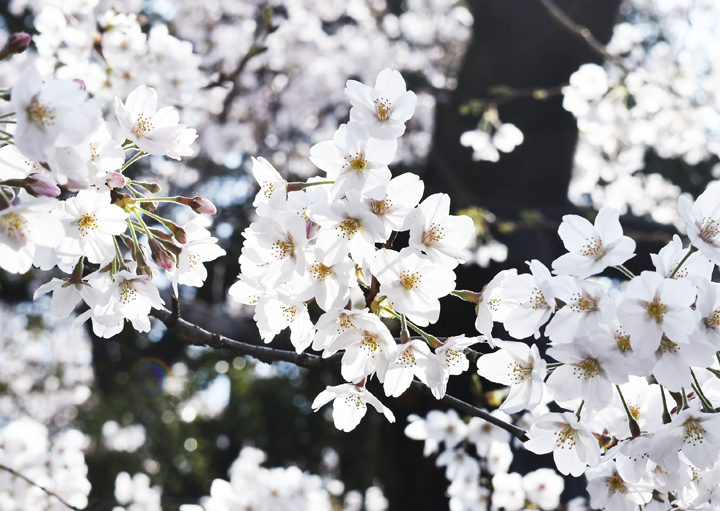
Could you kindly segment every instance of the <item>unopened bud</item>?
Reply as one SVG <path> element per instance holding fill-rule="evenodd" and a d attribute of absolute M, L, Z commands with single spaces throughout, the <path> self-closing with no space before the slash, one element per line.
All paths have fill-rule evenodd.
<path fill-rule="evenodd" d="M 178 203 L 191 207 L 195 212 L 202 214 L 214 214 L 217 212 L 216 208 L 211 201 L 202 197 L 198 196 L 193 198 L 182 197 L 178 197 L 177 200 Z"/>
<path fill-rule="evenodd" d="M 128 194 L 120 193 L 114 190 L 111 190 L 111 195 L 112 203 L 124 209 L 134 206 L 137 202 Z"/>
<path fill-rule="evenodd" d="M 23 53 L 26 50 L 32 39 L 30 35 L 24 32 L 20 32 L 11 35 L 5 45 L 0 51 L 0 60 L 3 60 L 15 54 Z"/>
<path fill-rule="evenodd" d="M 112 171 L 107 173 L 107 182 L 108 186 L 112 189 L 118 189 L 123 188 L 128 184 L 128 180 L 121 172 Z"/>
<path fill-rule="evenodd" d="M 27 184 L 24 189 L 30 194 L 36 197 L 42 196 L 49 197 L 56 197 L 60 195 L 61 191 L 59 187 L 45 176 L 39 173 L 31 173 L 26 179 Z"/>
<path fill-rule="evenodd" d="M 160 243 L 154 239 L 150 239 L 149 242 L 153 261 L 160 267 L 166 270 L 171 271 L 175 269 L 175 257 Z"/>
<path fill-rule="evenodd" d="M 159 203 L 157 202 L 141 202 L 141 207 L 143 210 L 150 211 L 150 212 L 154 211 L 159 207 Z"/>
<path fill-rule="evenodd" d="M 157 193 L 161 190 L 161 186 L 159 184 L 152 182 L 147 182 L 133 181 L 133 185 L 134 184 L 138 185 L 146 189 L 152 193 Z"/>
<path fill-rule="evenodd" d="M 81 90 L 85 91 L 86 89 L 86 85 L 84 81 L 80 79 L 73 79 L 74 82 L 78 83 L 78 86 L 79 84 Z"/>

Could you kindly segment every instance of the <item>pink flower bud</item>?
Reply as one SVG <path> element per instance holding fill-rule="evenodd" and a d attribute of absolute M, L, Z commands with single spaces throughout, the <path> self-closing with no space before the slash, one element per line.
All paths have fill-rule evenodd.
<path fill-rule="evenodd" d="M 107 180 L 108 186 L 112 189 L 120 188 L 124 188 L 127 184 L 128 180 L 123 174 L 119 172 L 112 171 L 107 173 Z"/>
<path fill-rule="evenodd" d="M 191 207 L 195 212 L 202 214 L 215 214 L 217 210 L 213 203 L 207 199 L 199 196 L 198 196 L 191 199 L 186 197 L 178 197 L 177 199 L 178 203 Z"/>
<path fill-rule="evenodd" d="M 154 239 L 150 239 L 149 243 L 151 250 L 153 261 L 160 267 L 166 270 L 171 271 L 175 269 L 175 260 L 173 255 L 160 243 Z"/>
<path fill-rule="evenodd" d="M 32 173 L 26 178 L 27 184 L 25 188 L 27 192 L 36 197 L 41 196 L 52 197 L 56 197 L 60 195 L 61 191 L 59 187 L 42 174 L 38 173 Z"/>
<path fill-rule="evenodd" d="M 15 54 L 23 53 L 27 48 L 32 39 L 30 35 L 24 32 L 20 32 L 11 35 L 5 45 L 0 51 L 0 60 L 3 60 Z"/>

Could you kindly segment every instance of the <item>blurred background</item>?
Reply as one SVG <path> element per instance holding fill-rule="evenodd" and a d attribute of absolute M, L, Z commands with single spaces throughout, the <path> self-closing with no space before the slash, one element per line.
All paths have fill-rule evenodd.
<path fill-rule="evenodd" d="M 603 205 L 620 209 L 626 234 L 638 240 L 638 255 L 626 265 L 636 273 L 651 266 L 649 258 L 678 231 L 677 198 L 684 193 L 696 196 L 720 175 L 720 6 L 712 0 L 470 0 L 204 0 L 0 0 L 0 42 L 17 30 L 33 34 L 32 48 L 1 65 L 0 88 L 9 87 L 30 64 L 59 78 L 82 78 L 93 97 L 107 104 L 143 83 L 157 88 L 162 106 L 173 105 L 181 112 L 181 121 L 197 129 L 196 157 L 178 162 L 152 156 L 127 170 L 134 177 L 147 177 L 175 194 L 206 196 L 218 206 L 212 231 L 228 255 L 207 264 L 208 278 L 203 288 L 180 287 L 181 316 L 209 330 L 246 342 L 260 343 L 252 308 L 234 303 L 226 294 L 238 276 L 243 231 L 253 219 L 252 201 L 258 188 L 250 173 L 250 156 L 264 156 L 291 182 L 320 173 L 308 159 L 310 146 L 331 138 L 340 123 L 347 122 L 350 105 L 342 90 L 349 78 L 371 85 L 382 68 L 399 69 L 418 103 L 391 169 L 395 175 L 411 171 L 425 180 L 425 194 L 449 193 L 455 211 L 470 215 L 478 228 L 475 243 L 467 247 L 468 263 L 458 268 L 458 288 L 479 291 L 499 270 L 513 266 L 524 272 L 526 260 L 538 259 L 547 265 L 565 251 L 555 231 L 565 213 L 592 216 Z M 403 435 L 408 416 L 443 407 L 428 396 L 410 392 L 386 403 L 398 418 L 392 425 L 371 410 L 357 429 L 344 434 L 333 427 L 329 407 L 312 414 L 310 403 L 325 386 L 343 382 L 336 367 L 309 371 L 282 362 L 269 365 L 221 351 L 186 346 L 158 321 L 146 335 L 129 328 L 108 341 L 51 316 L 47 297 L 31 302 L 34 291 L 52 276 L 37 270 L 21 276 L 0 272 L 0 427 L 27 416 L 45 425 L 52 440 L 71 428 L 81 433 L 90 484 L 89 509 L 111 509 L 122 503 L 115 492 L 118 473 L 143 473 L 162 488 L 161 510 L 175 510 L 208 494 L 214 479 L 224 479 L 242 447 L 253 446 L 267 453 L 266 467 L 295 466 L 322 477 L 336 509 L 448 509 L 447 481 L 432 457 L 423 457 L 422 444 Z M 473 305 L 445 300 L 440 320 L 430 331 L 439 336 L 475 334 Z M 450 382 L 449 393 L 479 406 L 489 406 L 486 382 L 469 375 Z M 507 123 L 522 131 L 522 142 L 509 150 L 491 136 Z M 467 132 L 486 135 L 483 146 L 460 143 Z M 604 67 L 603 75 L 575 74 L 586 63 Z M 179 224 L 190 218 L 179 208 L 169 213 Z M 277 347 L 292 349 L 286 334 L 273 341 Z M 166 281 L 162 293 L 168 305 L 172 291 Z M 519 455 L 515 470 L 531 462 Z M 566 482 L 567 496 L 581 491 Z"/>

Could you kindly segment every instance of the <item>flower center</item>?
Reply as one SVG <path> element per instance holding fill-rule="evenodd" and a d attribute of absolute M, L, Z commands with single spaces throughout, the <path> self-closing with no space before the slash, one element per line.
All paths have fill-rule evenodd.
<path fill-rule="evenodd" d="M 581 313 L 594 312 L 598 311 L 597 303 L 593 300 L 585 296 L 583 296 L 579 293 L 573 294 L 573 303 L 570 304 L 570 309 L 572 312 Z"/>
<path fill-rule="evenodd" d="M 445 356 L 446 362 L 448 367 L 451 367 L 461 362 L 464 357 L 464 354 L 458 351 L 451 348 L 445 349 Z"/>
<path fill-rule="evenodd" d="M 659 302 L 659 299 L 656 298 L 653 302 L 646 302 L 645 308 L 648 314 L 655 319 L 656 323 L 661 323 L 663 319 L 664 315 L 667 311 L 667 306 Z"/>
<path fill-rule="evenodd" d="M 386 198 L 385 200 L 371 200 L 371 207 L 374 214 L 378 216 L 384 216 L 388 211 L 392 205 L 392 201 Z"/>
<path fill-rule="evenodd" d="M 567 425 L 564 429 L 557 431 L 555 435 L 556 439 L 556 447 L 564 449 L 566 445 L 571 450 L 576 444 L 575 436 L 576 430 L 571 427 L 572 426 Z"/>
<path fill-rule="evenodd" d="M 292 257 L 294 254 L 294 244 L 286 242 L 281 240 L 277 240 L 271 247 L 271 252 L 273 256 L 276 260 L 283 259 L 287 257 Z"/>
<path fill-rule="evenodd" d="M 132 284 L 130 280 L 123 280 L 119 285 L 120 302 L 125 305 L 134 301 L 137 299 L 137 293 Z"/>
<path fill-rule="evenodd" d="M 543 293 L 535 287 L 534 287 L 529 301 L 531 306 L 535 310 L 537 310 L 549 308 Z"/>
<path fill-rule="evenodd" d="M 137 120 L 133 126 L 132 131 L 138 138 L 142 138 L 146 133 L 154 129 L 154 127 L 150 119 L 141 114 L 139 114 Z"/>
<path fill-rule="evenodd" d="M 694 446 L 698 444 L 702 444 L 704 440 L 704 436 L 707 432 L 702 426 L 700 421 L 692 417 L 686 420 L 683 425 L 684 427 L 684 436 L 683 440 L 685 444 L 691 444 Z"/>
<path fill-rule="evenodd" d="M 617 473 L 612 476 L 605 478 L 606 485 L 610 493 L 615 493 L 617 492 L 624 493 L 628 490 L 623 481 Z"/>
<path fill-rule="evenodd" d="M 607 253 L 607 249 L 603 247 L 601 239 L 590 238 L 586 238 L 585 242 L 586 244 L 582 247 L 580 251 L 583 256 L 592 258 L 596 261 L 598 261 Z"/>
<path fill-rule="evenodd" d="M 27 222 L 19 215 L 15 213 L 9 213 L 0 217 L 0 230 L 4 231 L 4 232 L 8 238 L 20 241 L 24 238 L 29 231 Z"/>
<path fill-rule="evenodd" d="M 512 384 L 517 384 L 527 380 L 531 377 L 532 371 L 532 367 L 528 366 L 522 365 L 514 361 L 509 367 L 509 376 L 512 380 Z"/>
<path fill-rule="evenodd" d="M 43 128 L 54 124 L 55 114 L 55 110 L 49 106 L 41 104 L 35 95 L 27 108 L 27 113 L 29 121 Z"/>
<path fill-rule="evenodd" d="M 718 238 L 720 237 L 720 227 L 714 219 L 708 219 L 704 216 L 702 222 L 702 227 L 699 235 L 702 240 L 707 243 L 716 247 L 720 245 Z"/>
<path fill-rule="evenodd" d="M 376 336 L 365 331 L 365 335 L 361 344 L 361 348 L 367 351 L 371 354 L 372 358 L 375 358 L 375 353 L 380 349 L 380 345 Z"/>
<path fill-rule="evenodd" d="M 658 349 L 664 354 L 669 354 L 667 353 L 674 354 L 680 349 L 677 344 L 672 341 L 663 334 L 660 345 Z"/>
<path fill-rule="evenodd" d="M 350 158 L 344 157 L 347 162 L 344 167 L 349 166 L 351 170 L 353 170 L 359 173 L 365 170 L 368 166 L 368 162 L 365 158 L 363 153 L 356 153 L 354 157 L 350 156 Z"/>
<path fill-rule="evenodd" d="M 329 276 L 333 274 L 332 269 L 328 267 L 321 263 L 316 263 L 312 265 L 312 275 L 316 280 L 323 281 Z"/>
<path fill-rule="evenodd" d="M 573 373 L 578 379 L 583 378 L 586 380 L 591 379 L 599 375 L 600 375 L 600 366 L 597 360 L 592 358 L 587 358 L 579 364 L 574 367 Z"/>
<path fill-rule="evenodd" d="M 409 291 L 418 287 L 420 283 L 421 279 L 421 275 L 417 272 L 402 271 L 400 278 L 400 283 L 405 289 Z"/>
<path fill-rule="evenodd" d="M 341 232 L 341 236 L 347 239 L 352 239 L 358 231 L 360 227 L 360 222 L 356 219 L 348 219 L 341 223 L 339 226 Z"/>
<path fill-rule="evenodd" d="M 618 329 L 615 334 L 615 338 L 616 342 L 618 348 L 621 353 L 625 353 L 631 350 L 630 338 L 628 334 L 625 333 L 622 329 Z"/>
<path fill-rule="evenodd" d="M 423 243 L 429 248 L 442 240 L 444 236 L 444 229 L 436 224 L 431 224 L 428 230 L 424 231 L 422 239 Z"/>
<path fill-rule="evenodd" d="M 261 189 L 263 193 L 266 198 L 270 198 L 274 192 L 275 190 L 275 184 L 271 182 L 266 181 L 261 184 Z"/>
<path fill-rule="evenodd" d="M 706 318 L 704 318 L 704 322 L 705 326 L 709 329 L 716 329 L 720 324 L 720 309 L 713 311 L 712 315 Z"/>
<path fill-rule="evenodd" d="M 348 393 L 345 398 L 346 403 L 353 405 L 358 409 L 365 408 L 365 403 L 360 394 L 354 393 Z"/>
<path fill-rule="evenodd" d="M 374 102 L 376 109 L 376 117 L 378 121 L 383 122 L 388 120 L 391 107 L 391 102 L 384 98 L 377 98 Z"/>
<path fill-rule="evenodd" d="M 80 232 L 83 237 L 93 230 L 97 229 L 98 225 L 95 215 L 85 214 L 78 222 L 78 228 Z"/>

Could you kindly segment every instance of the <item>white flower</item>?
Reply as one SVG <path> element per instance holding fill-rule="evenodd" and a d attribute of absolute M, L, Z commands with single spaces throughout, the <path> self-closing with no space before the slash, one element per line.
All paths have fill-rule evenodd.
<path fill-rule="evenodd" d="M 484 338 L 472 337 L 467 338 L 463 335 L 451 337 L 441 346 L 435 349 L 435 355 L 440 362 L 441 369 L 443 373 L 443 381 L 441 386 L 431 386 L 431 389 L 436 399 L 441 399 L 445 394 L 448 380 L 450 375 L 458 375 L 465 371 L 469 368 L 469 361 L 464 352 L 466 348 L 484 340 Z"/>
<path fill-rule="evenodd" d="M 618 309 L 618 318 L 631 338 L 633 351 L 643 357 L 651 355 L 658 347 L 663 334 L 676 343 L 689 344 L 689 337 L 697 323 L 696 312 L 689 308 L 696 300 L 696 290 L 686 279 L 676 280 L 667 279 L 655 272 L 645 271 L 639 276 L 632 279 L 628 285 L 625 298 Z"/>
<path fill-rule="evenodd" d="M 508 314 L 513 310 L 513 306 L 503 299 L 504 285 L 508 280 L 517 276 L 517 270 L 512 269 L 510 270 L 504 270 L 499 273 L 485 286 L 480 294 L 479 301 L 476 309 L 477 317 L 475 323 L 475 327 L 479 333 L 483 334 L 487 339 L 491 347 L 494 347 L 494 340 L 492 336 L 493 321 L 504 322 Z"/>
<path fill-rule="evenodd" d="M 677 279 L 688 277 L 695 284 L 703 280 L 711 280 L 714 264 L 705 257 L 702 253 L 696 252 L 685 258 L 691 247 L 684 249 L 679 235 L 674 235 L 672 240 L 656 254 L 650 254 L 651 259 L 655 267 L 657 272 L 668 279 L 683 258 L 685 261 L 672 278 Z"/>
<path fill-rule="evenodd" d="M 358 310 L 356 309 L 348 310 L 341 307 L 333 307 L 320 317 L 315 326 L 317 330 L 313 343 L 312 348 L 317 351 L 321 351 L 327 349 L 338 336 L 350 329 L 357 328 L 362 321 L 374 315 L 367 309 Z"/>
<path fill-rule="evenodd" d="M 291 331 L 290 340 L 298 353 L 303 352 L 312 342 L 314 334 L 314 328 L 305 304 L 283 292 L 279 292 L 275 295 L 266 295 L 258 300 L 254 317 L 262 338 L 265 343 L 271 342 L 277 334 L 289 326 Z"/>
<path fill-rule="evenodd" d="M 211 236 L 210 232 L 204 227 L 210 223 L 206 216 L 198 216 L 181 227 L 186 231 L 187 242 L 181 245 L 181 250 L 177 258 L 177 264 L 175 269 L 166 271 L 168 276 L 172 282 L 176 297 L 178 294 L 178 284 L 201 287 L 207 277 L 207 271 L 203 263 L 216 259 L 227 252 L 217 245 L 218 239 Z"/>
<path fill-rule="evenodd" d="M 522 488 L 522 476 L 518 473 L 512 473 L 508 474 L 500 473 L 493 476 L 492 481 L 493 488 L 492 503 L 492 510 L 504 509 L 506 511 L 518 511 L 523 509 L 525 501 L 525 494 Z"/>
<path fill-rule="evenodd" d="M 542 510 L 549 511 L 557 508 L 560 503 L 560 497 L 564 489 L 564 479 L 553 470 L 548 468 L 541 468 L 525 475 L 522 480 L 522 484 L 527 500 L 534 504 Z"/>
<path fill-rule="evenodd" d="M 592 465 L 598 460 L 600 453 L 600 448 L 597 440 L 584 424 L 580 423 L 575 415 L 569 411 L 562 413 L 549 413 L 541 416 L 534 420 L 528 435 L 530 439 L 524 444 L 527 449 L 537 454 L 553 453 L 553 457 L 558 470 L 565 475 L 571 474 L 576 477 L 583 474 L 587 465 Z"/>
<path fill-rule="evenodd" d="M 333 136 L 333 140 L 322 142 L 313 146 L 310 150 L 310 159 L 314 164 L 327 173 L 327 178 L 334 181 L 331 193 L 332 198 L 342 197 L 348 189 L 362 190 L 368 182 L 377 184 L 390 179 L 390 172 L 387 166 L 393 160 L 397 147 L 396 139 L 384 140 L 368 137 L 358 124 L 352 122 L 340 126 Z"/>
<path fill-rule="evenodd" d="M 405 131 L 405 122 L 411 118 L 415 110 L 416 97 L 414 93 L 406 90 L 406 86 L 401 74 L 397 71 L 387 68 L 379 73 L 374 88 L 369 87 L 354 80 L 349 80 L 346 84 L 345 94 L 350 99 L 352 106 L 350 113 L 350 120 L 359 124 L 367 131 L 370 136 L 383 139 L 393 139 L 402 135 Z"/>
<path fill-rule="evenodd" d="M 315 247 L 317 259 L 327 266 L 332 266 L 343 260 L 350 251 L 353 261 L 360 265 L 373 258 L 375 251 L 375 242 L 385 242 L 384 234 L 385 230 L 383 222 L 374 215 L 367 204 L 360 202 L 352 202 L 345 200 L 340 202 L 334 201 L 327 207 L 318 207 L 310 212 L 310 219 L 320 225 Z"/>
<path fill-rule="evenodd" d="M 308 242 L 307 238 L 306 221 L 297 215 L 289 214 L 272 217 L 263 217 L 249 226 L 242 234 L 246 239 L 240 259 L 242 273 L 254 280 L 261 281 L 269 289 L 287 282 L 297 273 L 303 276 L 305 269 L 305 248 Z"/>
<path fill-rule="evenodd" d="M 329 266 L 325 265 L 312 256 L 306 256 L 306 266 L 305 276 L 301 284 L 297 284 L 298 295 L 305 300 L 314 299 L 320 308 L 327 311 L 334 307 L 344 307 L 350 299 L 350 289 L 357 286 L 356 270 L 353 261 L 347 256 L 337 264 Z"/>
<path fill-rule="evenodd" d="M 686 197 L 681 196 L 678 201 L 678 212 L 681 218 L 686 222 L 687 234 L 694 246 L 699 249 L 702 254 L 716 264 L 720 264 L 720 184 L 715 184 L 708 187 L 697 199 L 693 205 Z"/>
<path fill-rule="evenodd" d="M 558 310 L 546 328 L 544 333 L 555 343 L 566 343 L 571 341 L 576 335 L 591 331 L 598 324 L 607 323 L 614 318 L 616 306 L 614 300 L 608 295 L 605 287 L 599 283 L 579 280 L 575 277 L 559 276 L 554 279 L 552 284 L 556 297 L 565 302 L 565 306 Z"/>
<path fill-rule="evenodd" d="M 385 239 L 389 238 L 392 231 L 404 231 L 408 229 L 406 225 L 407 219 L 422 197 L 424 184 L 416 174 L 408 172 L 390 180 L 385 188 L 384 198 L 365 196 L 362 200 L 368 203 L 372 211 L 385 224 Z"/>
<path fill-rule="evenodd" d="M 570 343 L 560 344 L 547 349 L 547 355 L 565 364 L 557 367 L 547 380 L 548 387 L 556 401 L 568 401 L 578 398 L 584 399 L 586 408 L 599 411 L 606 407 L 613 396 L 613 385 L 627 382 L 629 370 L 626 366 L 624 357 L 615 351 L 610 351 L 590 337 L 580 337 Z"/>
<path fill-rule="evenodd" d="M 170 106 L 157 110 L 157 92 L 152 88 L 142 85 L 131 92 L 124 104 L 119 97 L 115 96 L 115 112 L 124 135 L 143 151 L 149 154 L 163 156 L 176 149 L 178 145 L 178 140 L 186 126 L 178 124 L 180 115 Z"/>
<path fill-rule="evenodd" d="M 258 215 L 262 217 L 270 215 L 275 211 L 282 211 L 286 209 L 287 183 L 267 159 L 261 157 L 257 159 L 253 157 L 252 175 L 260 186 L 260 190 L 253 201 L 253 205 L 256 209 Z"/>
<path fill-rule="evenodd" d="M 427 197 L 409 217 L 407 226 L 410 230 L 409 246 L 428 255 L 431 260 L 448 265 L 452 268 L 465 261 L 463 250 L 475 233 L 475 225 L 472 219 L 464 215 L 457 216 L 449 215 L 450 203 L 450 197 L 446 194 L 439 193 Z"/>
<path fill-rule="evenodd" d="M 85 103 L 86 94 L 77 81 L 69 80 L 53 80 L 43 83 L 39 72 L 33 67 L 27 70 L 14 85 L 12 90 L 11 101 L 17 116 L 14 143 L 23 154 L 36 162 L 47 162 L 54 158 L 57 148 L 75 145 L 84 142 L 101 121 L 100 110 L 92 103 Z"/>
<path fill-rule="evenodd" d="M 380 382 L 384 381 L 389 364 L 396 358 L 397 346 L 391 333 L 378 316 L 370 314 L 355 320 L 353 328 L 348 329 L 337 337 L 326 349 L 323 353 L 323 357 L 328 357 L 340 350 L 346 350 L 342 360 L 341 375 L 348 381 L 357 382 L 376 372 Z"/>
<path fill-rule="evenodd" d="M 371 404 L 376 410 L 384 415 L 390 423 L 395 423 L 395 418 L 391 411 L 382 405 L 378 399 L 363 387 L 345 383 L 334 387 L 329 386 L 314 399 L 312 407 L 314 412 L 333 399 L 333 416 L 335 427 L 340 430 L 347 432 L 353 430 L 364 416 L 367 410 L 367 403 Z"/>
<path fill-rule="evenodd" d="M 61 279 L 53 278 L 52 280 L 38 287 L 33 296 L 33 300 L 37 300 L 40 296 L 52 291 L 53 295 L 51 303 L 51 309 L 52 313 L 60 318 L 64 318 L 70 315 L 76 306 L 82 299 L 80 289 L 83 285 L 74 284 L 65 279 Z"/>
<path fill-rule="evenodd" d="M 431 387 L 440 385 L 442 381 L 442 373 L 437 359 L 431 356 L 430 350 L 425 341 L 416 339 L 397 346 L 397 356 L 389 365 L 385 377 L 384 388 L 386 396 L 398 397 L 408 389 L 415 375 L 422 382 Z"/>
<path fill-rule="evenodd" d="M 523 339 L 533 335 L 537 339 L 540 335 L 540 327 L 548 321 L 555 309 L 555 295 L 552 284 L 553 278 L 548 269 L 540 261 L 533 260 L 528 263 L 532 273 L 513 276 L 509 276 L 503 283 L 504 290 L 502 294 L 503 302 L 509 303 L 512 309 L 505 318 L 504 326 L 510 335 L 517 339 Z"/>
<path fill-rule="evenodd" d="M 588 491 L 591 497 L 591 505 L 596 509 L 609 509 L 621 511 L 634 511 L 651 500 L 652 496 L 652 488 L 647 484 L 635 484 L 624 481 L 618 473 L 614 461 L 608 461 L 587 471 L 588 483 Z"/>
<path fill-rule="evenodd" d="M 26 273 L 30 268 L 36 253 L 36 246 L 55 247 L 64 239 L 65 233 L 61 222 L 49 213 L 59 202 L 54 199 L 37 199 L 28 202 L 0 210 L 0 267 L 11 273 Z"/>
<path fill-rule="evenodd" d="M 380 283 L 380 295 L 386 296 L 397 312 L 405 314 L 410 320 L 421 326 L 426 326 L 437 321 L 439 317 L 440 307 L 439 298 L 448 295 L 455 287 L 455 275 L 452 269 L 442 264 L 436 264 L 427 257 L 420 255 L 410 248 L 405 248 L 398 252 L 386 249 L 378 250 L 370 265 L 371 271 Z"/>
<path fill-rule="evenodd" d="M 525 409 L 534 409 L 542 400 L 544 385 L 544 380 L 547 373 L 547 363 L 540 357 L 537 346 L 534 344 L 530 347 L 522 343 L 496 340 L 496 344 L 500 349 L 496 352 L 481 356 L 477 361 L 478 374 L 491 381 L 510 386 L 510 392 L 508 396 L 499 408 L 507 413 L 515 413 Z"/>
<path fill-rule="evenodd" d="M 631 238 L 624 236 L 619 220 L 619 212 L 609 207 L 603 207 L 596 217 L 594 226 L 586 219 L 576 215 L 565 215 L 558 231 L 565 247 L 570 252 L 553 261 L 552 265 L 556 274 L 574 275 L 582 279 L 601 272 L 607 267 L 620 265 L 634 256 L 635 242 Z"/>
<path fill-rule="evenodd" d="M 75 258 L 85 256 L 91 263 L 102 264 L 110 262 L 116 255 L 114 236 L 121 234 L 127 229 L 127 220 L 129 216 L 123 209 L 111 202 L 110 192 L 97 192 L 89 190 L 81 190 L 77 196 L 62 202 L 53 215 L 63 223 L 66 236 L 58 247 L 57 252 L 60 257 L 68 257 Z"/>

